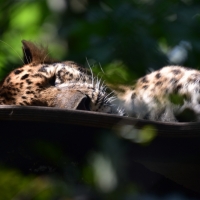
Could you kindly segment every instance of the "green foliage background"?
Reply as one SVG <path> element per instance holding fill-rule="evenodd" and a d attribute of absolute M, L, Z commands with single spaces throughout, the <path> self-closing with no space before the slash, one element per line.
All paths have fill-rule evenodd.
<path fill-rule="evenodd" d="M 22 64 L 20 57 L 22 57 L 21 46 L 20 41 L 23 39 L 30 40 L 39 44 L 48 45 L 51 55 L 58 60 L 74 60 L 87 66 L 86 61 L 87 57 L 91 65 L 100 63 L 107 74 L 117 82 L 129 82 L 135 78 L 145 74 L 148 69 L 156 69 L 168 64 L 167 53 L 182 41 L 186 41 L 190 43 L 190 48 L 186 49 L 188 54 L 187 59 L 182 64 L 197 68 L 200 61 L 199 53 L 200 49 L 199 28 L 200 17 L 199 13 L 200 7 L 199 1 L 185 0 L 171 0 L 167 1 L 161 0 L 143 0 L 139 1 L 133 0 L 117 1 L 111 0 L 72 0 L 68 1 L 62 0 L 57 1 L 53 0 L 49 0 L 33 1 L 29 0 L 23 1 L 6 1 L 1 0 L 0 25 L 1 23 L 0 36 L 1 40 L 0 51 L 0 79 L 11 69 Z"/>
<path fill-rule="evenodd" d="M 10 0 L 0 0 L 0 79 L 2 79 L 9 71 L 22 64 L 21 39 L 30 40 L 38 44 L 48 45 L 50 54 L 58 60 L 73 60 L 87 66 L 86 57 L 91 65 L 96 67 L 94 69 L 98 74 L 101 65 L 105 73 L 103 77 L 111 79 L 110 81 L 118 83 L 130 83 L 150 70 L 159 68 L 170 63 L 168 56 L 171 50 L 178 46 L 183 48 L 187 54 L 186 58 L 174 64 L 181 64 L 198 69 L 200 62 L 200 1 L 188 0 L 126 0 L 122 1 L 118 0 L 44 0 L 37 1 L 29 0 L 20 0 L 16 1 Z M 35 181 L 35 177 L 25 177 L 20 173 L 9 171 L 2 169 L 3 174 L 9 179 L 11 173 L 17 174 L 12 182 L 13 186 L 9 185 L 11 181 L 6 182 L 8 188 L 17 187 L 19 191 L 13 193 L 7 192 L 5 199 L 11 199 L 14 195 L 26 195 L 20 187 L 29 187 L 29 181 Z M 49 199 L 54 190 L 50 189 L 40 195 L 29 199 Z M 36 181 L 43 182 L 44 187 L 50 188 L 56 185 L 54 181 L 40 178 Z M 88 178 L 93 176 L 89 166 L 84 166 L 82 175 Z M 93 178 L 89 179 L 88 181 L 90 185 L 95 185 Z M 33 191 L 40 191 L 41 189 L 36 187 Z M 135 189 L 130 190 L 126 190 L 134 194 Z M 188 44 L 180 46 L 181 42 L 185 42 Z M 67 188 L 69 186 L 60 184 L 62 187 Z M 28 186 L 24 186 L 25 182 L 28 182 Z M 68 195 L 67 192 L 62 195 Z"/>

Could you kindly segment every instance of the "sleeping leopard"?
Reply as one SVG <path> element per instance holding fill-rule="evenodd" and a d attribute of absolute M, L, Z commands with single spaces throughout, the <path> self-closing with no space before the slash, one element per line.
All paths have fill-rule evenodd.
<path fill-rule="evenodd" d="M 92 72 L 72 61 L 58 62 L 49 57 L 46 49 L 37 46 L 31 42 L 23 40 L 24 65 L 10 72 L 0 83 L 0 105 L 42 106 L 55 107 L 69 109 L 85 110 L 111 114 L 122 115 L 144 119 L 167 122 L 174 122 L 181 121 L 183 116 L 185 116 L 185 112 L 190 114 L 182 121 L 200 121 L 200 71 L 180 66 L 166 66 L 143 77 L 137 80 L 136 83 L 130 86 L 117 86 L 121 89 L 119 90 L 114 86 L 109 84 L 109 88 L 94 76 Z"/>
<path fill-rule="evenodd" d="M 110 113 L 122 115 L 122 111 L 111 102 L 116 98 L 108 94 L 106 86 L 89 74 L 88 70 L 71 61 L 61 62 L 57 62 L 47 56 L 48 54 L 46 49 L 38 47 L 31 42 L 23 40 L 24 65 L 12 71 L 5 77 L 0 86 L 0 105 L 10 105 L 33 106 L 44 106 L 71 109 L 87 110 L 105 113 Z"/>

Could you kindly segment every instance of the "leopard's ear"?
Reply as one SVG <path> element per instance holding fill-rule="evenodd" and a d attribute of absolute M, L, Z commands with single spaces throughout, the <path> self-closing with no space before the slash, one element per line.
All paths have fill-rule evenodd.
<path fill-rule="evenodd" d="M 22 45 L 23 55 L 24 63 L 26 64 L 33 63 L 35 64 L 48 63 L 46 64 L 54 62 L 53 61 L 48 55 L 48 53 L 47 48 L 39 47 L 37 46 L 33 43 L 29 41 L 23 40 L 22 41 L 23 47 Z"/>

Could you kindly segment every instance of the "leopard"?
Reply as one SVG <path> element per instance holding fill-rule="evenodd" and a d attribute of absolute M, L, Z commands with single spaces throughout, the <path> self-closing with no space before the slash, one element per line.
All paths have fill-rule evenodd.
<path fill-rule="evenodd" d="M 91 69 L 89 70 L 73 61 L 58 62 L 49 57 L 46 48 L 39 47 L 31 42 L 24 40 L 22 41 L 23 47 L 24 65 L 10 72 L 0 84 L 0 105 L 40 106 L 54 107 L 68 109 L 84 110 L 129 117 L 133 117 L 138 119 L 165 122 L 200 121 L 200 70 L 174 65 L 165 66 L 160 69 L 145 75 L 129 85 L 113 85 L 109 83 L 104 84 L 97 76 L 94 76 Z"/>
<path fill-rule="evenodd" d="M 47 48 L 40 47 L 29 41 L 23 40 L 22 43 L 24 65 L 20 66 L 9 73 L 0 83 L 0 105 L 34 106 L 40 106 L 55 107 L 63 109 L 73 109 L 91 111 L 103 113 L 111 113 L 121 115 L 123 115 L 123 111 L 111 102 L 115 99 L 108 91 L 106 86 L 98 78 L 94 78 L 93 75 L 89 74 L 89 70 L 72 61 L 57 62 L 49 57 L 47 52 Z"/>
<path fill-rule="evenodd" d="M 152 72 L 136 80 L 134 84 L 131 84 L 127 86 L 123 85 L 113 85 L 108 83 L 107 85 L 114 93 L 117 97 L 115 102 L 119 107 L 123 108 L 123 116 L 133 117 L 138 119 L 142 119 L 154 121 L 171 122 L 189 122 L 200 121 L 200 71 L 198 70 L 181 66 L 171 65 L 169 66 L 165 66 L 158 70 Z M 68 80 L 62 78 L 62 80 L 59 75 L 57 82 L 62 85 Z"/>

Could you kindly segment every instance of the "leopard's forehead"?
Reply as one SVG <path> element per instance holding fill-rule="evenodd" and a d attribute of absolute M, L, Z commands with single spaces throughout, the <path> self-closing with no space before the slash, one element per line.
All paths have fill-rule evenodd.
<path fill-rule="evenodd" d="M 69 61 L 67 62 L 57 62 L 50 64 L 38 64 L 30 63 L 16 69 L 11 72 L 10 73 L 3 82 L 4 82 L 4 86 L 9 84 L 10 85 L 19 84 L 24 85 L 29 85 L 29 86 L 40 81 L 41 78 L 45 76 L 47 78 L 54 77 L 55 75 L 55 80 L 54 85 L 56 86 L 65 82 L 85 81 L 90 81 L 91 77 L 86 73 L 87 71 L 82 67 L 73 62 Z"/>
<path fill-rule="evenodd" d="M 92 82 L 92 78 L 89 74 L 87 70 L 87 69 L 84 68 L 80 66 L 70 62 L 66 62 L 62 63 L 54 63 L 54 67 L 52 70 L 55 70 L 56 77 L 55 78 L 55 86 L 57 86 L 63 83 L 74 82 L 84 82 L 82 83 L 88 82 Z M 47 70 L 51 70 L 52 66 L 49 66 Z"/>
<path fill-rule="evenodd" d="M 81 78 L 79 77 L 87 76 L 86 74 L 87 70 L 73 62 L 55 62 L 57 63 L 47 64 L 39 64 L 35 65 L 31 63 L 23 66 L 12 71 L 9 75 L 10 78 L 11 76 L 13 80 L 24 82 L 25 81 L 24 76 L 26 77 L 30 76 L 34 74 L 34 76 L 39 73 L 42 73 L 49 77 L 54 75 L 55 74 L 56 74 L 55 81 L 55 85 L 57 85 L 67 81 L 79 81 L 77 80 Z"/>

